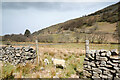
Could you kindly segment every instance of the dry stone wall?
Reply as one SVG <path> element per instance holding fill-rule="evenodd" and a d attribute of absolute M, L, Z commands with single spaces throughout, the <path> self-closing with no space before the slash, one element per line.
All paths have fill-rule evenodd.
<path fill-rule="evenodd" d="M 87 52 L 86 55 L 86 56 L 84 60 L 84 68 L 83 73 L 85 78 L 98 79 L 107 79 L 105 78 L 112 80 L 120 80 L 120 58 L 117 51 L 115 50 L 108 51 L 106 50 L 89 50 L 88 54 Z"/>
<path fill-rule="evenodd" d="M 11 63 L 11 64 L 16 65 L 20 63 L 26 64 L 28 61 L 34 62 L 35 59 L 37 55 L 36 56 L 36 51 L 32 48 L 28 47 L 24 47 L 20 48 L 21 47 L 16 48 L 11 46 L 7 46 L 5 47 L 0 47 L 0 61 Z"/>

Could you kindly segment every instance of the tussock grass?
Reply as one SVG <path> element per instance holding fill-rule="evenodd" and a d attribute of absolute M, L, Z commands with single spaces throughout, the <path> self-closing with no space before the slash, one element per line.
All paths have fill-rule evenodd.
<path fill-rule="evenodd" d="M 13 73 L 15 70 L 14 66 L 8 63 L 3 63 L 2 72 L 2 78 L 7 79 L 13 79 L 14 77 Z"/>
<path fill-rule="evenodd" d="M 62 45 L 53 45 L 45 46 L 47 45 L 41 46 L 39 46 L 40 64 L 36 64 L 28 63 L 24 66 L 20 65 L 17 65 L 15 68 L 13 65 L 7 64 L 7 65 L 6 67 L 4 63 L 3 69 L 2 76 L 8 78 L 8 77 L 23 78 L 51 78 L 55 76 L 58 76 L 60 78 L 70 78 L 72 74 L 73 75 L 74 75 L 78 76 L 76 70 L 79 72 L 79 77 L 81 77 L 82 79 L 83 73 L 82 74 L 83 68 L 83 63 L 85 55 L 85 48 L 84 43 L 66 43 Z M 116 44 L 90 44 L 90 49 L 106 49 L 108 50 L 113 49 L 117 49 L 118 47 L 118 45 Z M 52 58 L 64 59 L 66 62 L 66 68 L 63 69 L 59 68 L 55 68 L 55 67 L 52 62 Z M 49 63 L 50 64 L 46 65 L 45 66 L 44 59 L 48 59 Z M 41 67 L 45 68 L 43 69 L 45 70 L 41 70 Z M 31 46 L 34 48 L 35 50 L 35 46 Z M 16 75 L 13 74 L 16 73 Z"/>

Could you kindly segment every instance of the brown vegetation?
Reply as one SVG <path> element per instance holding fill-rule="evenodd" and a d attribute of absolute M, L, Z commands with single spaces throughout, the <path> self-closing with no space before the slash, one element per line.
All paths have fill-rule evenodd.
<path fill-rule="evenodd" d="M 117 26 L 119 25 L 115 24 L 119 21 L 118 16 L 118 7 L 120 3 L 120 2 L 119 2 L 115 4 L 107 7 L 103 9 L 89 15 L 74 19 L 67 21 L 66 22 L 54 25 L 35 32 L 31 34 L 29 30 L 26 30 L 24 35 L 21 34 L 15 35 L 16 34 L 8 35 L 3 36 L 3 41 L 11 41 L 22 42 L 26 42 L 35 41 L 35 39 L 38 39 L 39 42 L 45 42 L 47 43 L 58 42 L 62 43 L 61 42 L 84 42 L 85 38 L 84 35 L 88 35 L 90 34 L 89 38 L 92 43 L 94 42 L 93 38 L 98 38 L 96 39 L 98 43 L 103 43 L 107 42 L 108 44 L 107 40 L 102 40 L 109 37 L 105 36 L 107 35 L 105 34 L 110 35 L 112 36 L 108 38 L 110 39 L 113 38 L 119 39 L 118 36 L 118 30 Z M 114 43 L 116 43 L 116 40 L 114 40 Z M 97 34 L 97 36 L 95 35 L 94 37 L 94 34 Z M 81 40 L 82 38 L 82 41 Z M 111 42 L 112 44 L 112 41 Z"/>

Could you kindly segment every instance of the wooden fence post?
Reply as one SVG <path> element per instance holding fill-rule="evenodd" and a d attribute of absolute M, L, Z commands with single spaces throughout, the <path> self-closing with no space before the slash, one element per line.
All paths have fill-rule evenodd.
<path fill-rule="evenodd" d="M 86 53 L 89 53 L 89 40 L 84 41 L 87 43 L 85 45 Z"/>
<path fill-rule="evenodd" d="M 37 62 L 39 65 L 39 53 L 38 44 L 38 40 L 36 40 L 36 46 L 37 58 Z"/>
<path fill-rule="evenodd" d="M 1 60 L 0 63 L 0 71 L 1 69 L 0 76 L 1 74 L 0 79 L 2 79 L 2 74 L 3 64 Z"/>

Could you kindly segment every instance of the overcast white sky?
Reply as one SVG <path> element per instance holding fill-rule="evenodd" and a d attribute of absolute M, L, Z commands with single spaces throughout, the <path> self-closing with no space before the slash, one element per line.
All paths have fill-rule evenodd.
<path fill-rule="evenodd" d="M 25 29 L 29 29 L 32 32 L 37 31 L 41 29 L 45 28 L 58 23 L 64 22 L 68 20 L 80 17 L 84 15 L 86 15 L 94 12 L 101 9 L 118 2 L 117 0 L 113 2 L 55 2 L 52 0 L 53 2 L 2 2 L 2 35 L 9 34 L 15 34 L 24 33 Z M 62 0 L 64 1 L 66 0 Z M 73 0 L 69 0 L 71 1 Z"/>
<path fill-rule="evenodd" d="M 118 2 L 120 0 L 2 0 L 2 2 Z"/>

